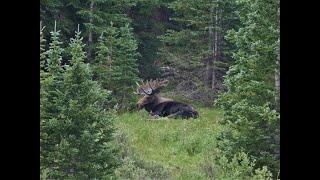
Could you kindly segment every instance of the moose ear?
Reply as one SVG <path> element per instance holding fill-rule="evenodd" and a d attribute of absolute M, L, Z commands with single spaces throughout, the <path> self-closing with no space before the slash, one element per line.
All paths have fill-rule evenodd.
<path fill-rule="evenodd" d="M 138 88 L 136 92 L 135 93 L 135 94 L 140 95 L 145 95 L 145 91 L 144 93 L 141 88 Z"/>
<path fill-rule="evenodd" d="M 150 95 L 152 92 L 152 90 L 150 89 L 145 90 L 144 88 L 138 88 L 136 92 L 135 93 L 135 94 L 140 95 Z"/>

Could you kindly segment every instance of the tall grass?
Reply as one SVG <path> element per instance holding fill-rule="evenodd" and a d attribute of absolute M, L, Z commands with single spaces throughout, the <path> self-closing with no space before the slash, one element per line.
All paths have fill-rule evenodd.
<path fill-rule="evenodd" d="M 144 111 L 125 113 L 120 115 L 116 125 L 119 131 L 125 134 L 127 138 L 126 145 L 132 150 L 133 156 L 145 162 L 154 162 L 168 169 L 171 175 L 175 179 L 179 178 L 183 179 L 188 178 L 197 178 L 206 177 L 207 175 L 204 165 L 207 160 L 213 151 L 214 145 L 214 134 L 218 119 L 221 118 L 221 111 L 207 108 L 198 108 L 200 117 L 197 119 L 181 120 L 183 119 L 171 119 L 165 118 L 153 119 Z"/>

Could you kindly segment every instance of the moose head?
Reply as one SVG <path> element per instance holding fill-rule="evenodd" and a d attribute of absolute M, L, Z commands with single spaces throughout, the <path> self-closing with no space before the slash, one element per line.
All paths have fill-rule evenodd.
<path fill-rule="evenodd" d="M 137 103 L 137 109 L 140 110 L 143 108 L 150 113 L 151 116 L 158 116 L 167 117 L 165 116 L 172 117 L 176 117 L 180 116 L 183 118 L 187 118 L 192 117 L 197 118 L 198 114 L 194 109 L 192 106 L 183 103 L 177 102 L 171 99 L 159 96 L 160 89 L 168 85 L 168 80 L 161 80 L 157 79 L 152 81 L 148 81 L 144 84 L 143 81 L 141 85 L 137 83 L 138 86 L 136 94 L 143 95 L 143 96 Z"/>
<path fill-rule="evenodd" d="M 145 107 L 148 112 L 155 106 L 163 102 L 174 101 L 171 99 L 165 98 L 158 96 L 158 94 L 160 91 L 160 89 L 166 86 L 168 82 L 168 80 L 161 80 L 157 79 L 153 81 L 147 81 L 146 83 L 142 82 L 142 86 L 137 83 L 138 87 L 136 94 L 143 95 L 145 96 L 138 101 L 137 106 L 138 110 L 139 110 Z"/>

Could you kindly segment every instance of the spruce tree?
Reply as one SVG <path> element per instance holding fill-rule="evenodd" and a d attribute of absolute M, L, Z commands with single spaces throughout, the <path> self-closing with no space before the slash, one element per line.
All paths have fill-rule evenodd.
<path fill-rule="evenodd" d="M 111 22 L 110 26 L 106 29 L 104 33 L 101 33 L 101 35 L 99 38 L 99 42 L 96 49 L 97 53 L 94 63 L 94 72 L 96 77 L 104 88 L 110 87 L 111 86 L 110 79 L 112 71 L 112 67 L 116 57 L 115 55 L 116 49 L 117 38 L 119 33 L 117 28 L 113 26 L 115 25 Z"/>
<path fill-rule="evenodd" d="M 128 24 L 120 28 L 114 27 L 111 22 L 111 25 L 106 31 L 100 39 L 98 47 L 96 62 L 97 76 L 99 80 L 105 87 L 109 87 L 112 91 L 116 99 L 115 103 L 120 105 L 120 108 L 126 108 L 133 105 L 133 92 L 136 80 L 138 82 L 138 70 L 137 59 L 139 55 L 137 52 L 137 43 L 133 36 L 132 29 Z"/>
<path fill-rule="evenodd" d="M 224 120 L 222 121 L 228 128 L 220 134 L 220 149 L 230 157 L 241 149 L 257 160 L 256 164 L 260 167 L 267 165 L 276 176 L 279 170 L 280 154 L 279 150 L 280 146 L 280 115 L 277 111 L 276 92 L 274 85 L 274 76 L 278 54 L 279 34 L 278 16 L 279 0 L 268 1 L 264 0 L 258 0 L 256 1 L 239 1 L 240 9 L 240 18 L 243 26 L 238 30 L 230 30 L 227 38 L 238 47 L 238 51 L 234 52 L 235 64 L 231 66 L 225 79 L 225 83 L 229 91 L 221 95 L 217 102 L 224 111 Z"/>
<path fill-rule="evenodd" d="M 54 25 L 54 21 L 56 20 L 61 30 L 61 38 L 62 42 L 67 42 L 69 38 L 73 37 L 73 29 L 78 23 L 84 26 L 83 32 L 84 42 L 87 43 L 86 47 L 87 57 L 86 61 L 91 62 L 94 60 L 95 50 L 100 34 L 109 26 L 109 22 L 112 21 L 119 26 L 123 26 L 131 21 L 128 15 L 130 8 L 136 4 L 136 0 L 74 0 L 70 1 L 60 0 L 40 0 L 40 19 L 46 23 L 46 25 L 49 29 L 53 29 Z M 69 59 L 68 50 L 63 56 L 64 59 Z M 49 36 L 46 32 L 45 37 Z"/>
<path fill-rule="evenodd" d="M 137 5 L 130 9 L 131 19 L 132 17 L 132 25 L 134 29 L 135 35 L 139 43 L 139 47 L 138 50 L 141 56 L 138 61 L 139 69 L 139 77 L 146 79 L 154 79 L 158 78 L 162 75 L 160 67 L 158 63 L 160 57 L 158 51 L 162 44 L 158 36 L 164 34 L 167 28 L 168 28 L 172 25 L 168 18 L 170 14 L 170 9 L 166 8 L 167 0 L 153 0 L 151 1 L 137 1 Z"/>
<path fill-rule="evenodd" d="M 42 123 L 42 130 L 45 134 L 46 141 L 42 142 L 42 153 L 45 160 L 42 165 L 48 169 L 48 178 L 61 179 L 104 179 L 112 176 L 113 170 L 117 164 L 116 157 L 113 146 L 111 143 L 113 130 L 113 115 L 107 112 L 109 110 L 108 101 L 110 94 L 105 90 L 103 90 L 97 82 L 92 80 L 92 74 L 88 65 L 83 62 L 85 58 L 85 54 L 83 50 L 84 46 L 82 42 L 82 38 L 77 30 L 75 38 L 71 38 L 70 47 L 72 58 L 69 66 L 63 76 L 63 80 L 61 83 L 63 88 L 54 90 L 58 93 L 56 106 L 59 106 L 59 111 L 54 114 L 50 113 L 50 109 L 45 109 L 44 114 L 51 114 L 52 117 Z"/>
<path fill-rule="evenodd" d="M 60 30 L 58 32 L 56 29 L 56 23 L 55 21 L 54 31 L 52 31 L 50 32 L 52 41 L 51 42 L 49 48 L 49 49 L 46 53 L 48 58 L 47 59 L 48 65 L 48 69 L 49 73 L 53 76 L 58 76 L 60 75 L 62 70 L 63 70 L 61 64 L 62 58 L 62 54 L 64 50 L 61 46 L 62 46 L 63 43 L 60 41 L 59 42 Z"/>
<path fill-rule="evenodd" d="M 42 54 L 47 55 L 46 63 L 47 62 L 45 78 L 41 78 L 41 91 L 44 95 L 40 102 L 42 110 L 47 113 L 43 113 L 43 120 L 47 120 L 51 118 L 56 116 L 60 112 L 61 108 L 59 106 L 59 96 L 63 89 L 62 82 L 64 70 L 61 65 L 62 55 L 61 55 L 64 50 L 61 46 L 62 42 L 59 41 L 60 31 L 57 31 L 55 26 L 53 31 L 50 32 L 52 40 L 49 45 L 49 50 Z"/>
<path fill-rule="evenodd" d="M 85 1 L 79 3 L 73 3 L 77 9 L 76 16 L 80 17 L 85 27 L 85 35 L 87 44 L 86 49 L 87 47 L 87 52 L 88 62 L 91 62 L 94 58 L 94 50 L 97 44 L 98 38 L 101 33 L 109 26 L 109 22 L 112 21 L 116 23 L 122 27 L 125 23 L 130 23 L 130 19 L 127 16 L 126 11 L 131 7 L 135 5 L 135 0 L 107 0 L 109 1 L 103 0 L 91 0 Z"/>
<path fill-rule="evenodd" d="M 44 62 L 45 58 L 44 51 L 45 51 L 43 43 L 46 41 L 43 38 L 43 30 L 41 22 L 40 23 L 40 111 L 42 110 L 42 102 L 44 94 L 44 92 L 42 88 L 41 87 L 42 87 L 44 72 L 43 67 L 44 69 Z M 40 174 L 41 178 L 47 178 L 42 176 L 45 176 L 43 175 L 45 170 L 44 171 L 44 167 L 42 163 L 44 158 L 40 152 L 40 161 L 41 161 L 40 168 Z M 43 142 L 43 133 L 44 132 L 40 131 L 40 150 L 41 152 L 41 146 Z M 40 117 L 40 128 L 42 125 L 42 117 Z M 40 112 L 40 116 L 41 114 L 42 116 L 42 112 Z"/>
<path fill-rule="evenodd" d="M 41 75 L 40 84 L 41 85 L 40 90 L 40 164 L 42 174 L 51 170 L 51 165 L 55 158 L 52 154 L 54 150 L 54 146 L 59 140 L 59 128 L 58 119 L 62 109 L 63 100 L 61 99 L 63 90 L 62 82 L 63 70 L 61 66 L 61 54 L 64 49 L 59 46 L 62 44 L 59 40 L 60 31 L 56 31 L 56 26 L 51 33 L 52 41 L 49 45 L 49 51 L 41 52 L 43 47 L 41 47 L 42 44 L 40 43 L 40 58 L 42 61 L 40 65 L 40 69 L 45 67 L 41 67 L 43 60 L 42 58 L 46 57 L 47 67 L 46 71 L 40 70 Z M 41 43 L 41 34 L 40 35 L 40 41 Z"/>

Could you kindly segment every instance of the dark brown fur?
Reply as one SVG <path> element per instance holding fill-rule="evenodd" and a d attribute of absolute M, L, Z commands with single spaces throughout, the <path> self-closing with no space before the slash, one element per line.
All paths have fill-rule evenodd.
<path fill-rule="evenodd" d="M 171 117 L 178 118 L 176 117 L 187 118 L 197 118 L 198 116 L 198 112 L 190 105 L 174 101 L 173 100 L 161 97 L 158 95 L 146 95 L 138 101 L 137 106 L 139 110 L 143 108 L 150 113 L 150 115 L 154 116 L 167 117 Z"/>

